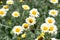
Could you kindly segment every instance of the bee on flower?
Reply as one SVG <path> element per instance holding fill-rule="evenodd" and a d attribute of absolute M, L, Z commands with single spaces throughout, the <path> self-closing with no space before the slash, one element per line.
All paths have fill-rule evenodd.
<path fill-rule="evenodd" d="M 9 4 L 14 4 L 14 1 L 12 0 L 7 0 L 6 3 L 6 4 L 11 5 Z"/>
<path fill-rule="evenodd" d="M 49 24 L 55 24 L 55 19 L 52 17 L 47 17 L 45 20 L 46 23 Z"/>
<path fill-rule="evenodd" d="M 57 26 L 55 25 L 49 25 L 49 33 L 53 33 L 57 31 Z"/>
<path fill-rule="evenodd" d="M 27 23 L 23 23 L 22 26 L 24 30 L 29 29 L 29 24 Z"/>
<path fill-rule="evenodd" d="M 2 17 L 6 16 L 6 12 L 7 13 L 4 9 L 0 9 L 0 16 Z"/>
<path fill-rule="evenodd" d="M 30 10 L 30 14 L 29 15 L 33 17 L 38 17 L 39 15 L 39 13 L 37 9 L 33 8 L 34 9 Z"/>
<path fill-rule="evenodd" d="M 43 23 L 40 28 L 41 28 L 42 32 L 48 32 L 49 31 L 49 27 L 48 24 L 44 23 Z"/>
<path fill-rule="evenodd" d="M 14 11 L 12 14 L 13 17 L 19 17 L 20 15 L 21 14 L 17 11 Z"/>
<path fill-rule="evenodd" d="M 50 0 L 50 2 L 54 4 L 58 3 L 58 0 Z"/>
<path fill-rule="evenodd" d="M 3 10 L 8 11 L 9 10 L 9 6 L 8 5 L 4 5 L 2 9 L 5 9 Z"/>
<path fill-rule="evenodd" d="M 49 10 L 49 15 L 53 16 L 54 17 L 58 15 L 58 11 L 56 10 Z"/>
<path fill-rule="evenodd" d="M 20 26 L 14 26 L 13 30 L 12 28 L 13 33 L 18 35 L 22 33 L 23 32 L 23 28 Z"/>
<path fill-rule="evenodd" d="M 36 19 L 33 17 L 29 17 L 27 18 L 26 19 L 26 23 L 28 23 L 30 25 L 34 25 L 36 23 Z"/>
<path fill-rule="evenodd" d="M 22 8 L 25 10 L 29 10 L 31 8 L 27 5 L 22 5 Z"/>

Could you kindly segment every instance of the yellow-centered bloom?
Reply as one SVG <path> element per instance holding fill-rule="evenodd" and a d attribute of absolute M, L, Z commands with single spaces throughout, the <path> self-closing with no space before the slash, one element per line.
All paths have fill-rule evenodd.
<path fill-rule="evenodd" d="M 0 16 L 2 17 L 6 16 L 6 13 L 8 12 L 4 11 L 6 10 L 0 9 Z"/>
<path fill-rule="evenodd" d="M 48 24 L 44 23 L 41 25 L 41 28 L 42 32 L 48 32 L 49 28 Z"/>
<path fill-rule="evenodd" d="M 28 17 L 27 19 L 26 17 L 26 22 L 30 25 L 34 25 L 36 23 L 36 19 L 33 17 Z"/>
<path fill-rule="evenodd" d="M 18 35 L 22 33 L 23 29 L 21 26 L 14 26 L 15 27 L 11 30 L 15 33 L 13 34 L 16 34 Z"/>
<path fill-rule="evenodd" d="M 56 4 L 54 3 L 58 3 L 58 0 L 50 0 L 50 2 Z"/>
<path fill-rule="evenodd" d="M 7 0 L 6 3 L 6 4 L 11 5 L 9 4 L 14 4 L 14 1 L 12 0 Z"/>
<path fill-rule="evenodd" d="M 25 10 L 29 10 L 31 8 L 27 5 L 22 5 L 22 8 Z"/>
<path fill-rule="evenodd" d="M 29 24 L 27 23 L 23 23 L 22 27 L 24 28 L 22 29 L 28 29 L 29 28 Z"/>
<path fill-rule="evenodd" d="M 55 25 L 49 25 L 49 33 L 53 33 L 57 31 L 57 26 Z"/>
<path fill-rule="evenodd" d="M 2 9 L 5 9 L 3 10 L 8 11 L 9 10 L 9 6 L 8 5 L 4 5 Z"/>
<path fill-rule="evenodd" d="M 58 11 L 56 10 L 49 10 L 49 15 L 53 16 L 54 17 L 58 15 Z"/>
<path fill-rule="evenodd" d="M 34 9 L 30 10 L 30 14 L 29 15 L 34 17 L 38 17 L 39 15 L 39 13 L 37 9 L 33 8 Z"/>
<path fill-rule="evenodd" d="M 55 19 L 52 17 L 47 17 L 45 20 L 46 23 L 49 24 L 54 24 L 55 23 Z"/>
<path fill-rule="evenodd" d="M 21 14 L 17 11 L 14 11 L 12 14 L 13 17 L 19 17 L 20 15 Z"/>

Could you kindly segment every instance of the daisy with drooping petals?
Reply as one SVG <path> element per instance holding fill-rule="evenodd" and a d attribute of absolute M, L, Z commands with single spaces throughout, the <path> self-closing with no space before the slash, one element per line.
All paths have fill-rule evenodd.
<path fill-rule="evenodd" d="M 21 26 L 14 26 L 13 30 L 12 28 L 13 33 L 18 35 L 22 33 L 23 29 Z"/>
<path fill-rule="evenodd" d="M 12 14 L 13 17 L 19 17 L 20 15 L 21 14 L 17 11 L 14 11 Z"/>
<path fill-rule="evenodd" d="M 6 4 L 11 5 L 9 4 L 14 4 L 14 1 L 12 0 L 7 0 L 6 3 Z"/>
<path fill-rule="evenodd" d="M 28 17 L 27 19 L 26 17 L 26 22 L 30 25 L 34 25 L 36 23 L 36 19 L 33 17 Z"/>
<path fill-rule="evenodd" d="M 8 5 L 4 5 L 2 9 L 5 9 L 3 10 L 8 11 L 9 10 L 9 6 Z"/>
<path fill-rule="evenodd" d="M 27 5 L 22 5 L 22 8 L 25 10 L 29 10 L 31 8 Z"/>
<path fill-rule="evenodd" d="M 55 4 L 58 3 L 58 0 L 50 0 L 50 2 Z"/>
<path fill-rule="evenodd" d="M 6 16 L 6 13 L 8 12 L 4 11 L 6 10 L 0 9 L 0 16 L 2 17 Z"/>
<path fill-rule="evenodd" d="M 39 13 L 37 9 L 33 8 L 34 9 L 30 10 L 30 16 L 37 17 L 39 16 Z"/>
<path fill-rule="evenodd" d="M 24 22 L 22 26 L 23 28 L 24 29 L 29 29 L 29 24 L 25 23 Z"/>
<path fill-rule="evenodd" d="M 52 17 L 47 17 L 45 20 L 46 23 L 49 24 L 54 24 L 55 23 L 55 19 Z"/>
<path fill-rule="evenodd" d="M 53 33 L 57 31 L 57 29 L 56 25 L 49 25 L 49 33 Z"/>
<path fill-rule="evenodd" d="M 49 31 L 49 27 L 48 24 L 44 23 L 41 25 L 41 28 L 42 32 L 48 32 Z"/>
<path fill-rule="evenodd" d="M 58 11 L 56 10 L 49 10 L 49 15 L 53 16 L 54 17 L 58 15 Z"/>

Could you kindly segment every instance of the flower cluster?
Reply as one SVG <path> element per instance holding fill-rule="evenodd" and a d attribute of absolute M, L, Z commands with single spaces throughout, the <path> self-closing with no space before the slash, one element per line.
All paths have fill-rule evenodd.
<path fill-rule="evenodd" d="M 37 30 L 37 28 L 35 28 L 36 25 L 35 24 L 39 23 L 37 22 L 38 20 L 37 19 L 40 17 L 40 12 L 39 12 L 40 11 L 40 8 L 39 11 L 38 10 L 37 8 L 32 6 L 33 8 L 30 7 L 30 5 L 27 4 L 24 4 L 24 2 L 25 0 L 19 0 L 19 2 L 21 2 L 23 5 L 19 6 L 19 4 L 17 6 L 19 6 L 19 8 L 17 7 L 18 9 L 16 10 L 14 9 L 14 11 L 10 14 L 12 17 L 11 19 L 13 18 L 13 19 L 15 18 L 20 20 L 19 18 L 21 17 L 22 19 L 23 17 L 20 16 L 23 16 L 24 15 L 24 13 L 22 14 L 22 13 L 20 13 L 21 10 L 19 10 L 19 8 L 21 7 L 21 9 L 25 12 L 25 11 L 28 11 L 29 16 L 27 18 L 26 17 L 24 23 L 21 25 L 20 23 L 19 25 L 13 25 L 13 27 L 11 28 L 11 31 L 12 33 L 11 34 L 16 35 L 17 37 L 19 37 L 19 40 L 20 40 L 20 37 L 19 36 L 21 35 L 22 38 L 24 38 L 27 37 L 27 34 L 26 31 L 28 31 L 28 30 L 31 31 L 31 29 L 30 29 L 33 25 L 34 27 L 32 29 L 35 28 L 34 31 L 36 31 Z M 56 20 L 55 19 L 56 16 L 58 16 L 59 11 L 57 9 L 50 9 L 50 10 L 48 10 L 48 14 L 49 14 L 48 17 L 46 17 L 44 23 L 41 24 L 41 26 L 39 26 L 40 34 L 37 36 L 37 38 L 35 37 L 34 40 L 45 40 L 45 34 L 50 34 L 50 35 L 53 35 L 54 34 L 54 35 L 57 34 L 57 30 L 58 30 L 57 26 L 56 26 Z M 3 7 L 2 8 L 0 8 L 0 17 L 4 18 L 8 13 L 10 11 L 10 6 L 13 6 L 14 4 L 16 5 L 15 3 L 15 0 L 8 0 L 6 1 L 6 5 L 3 5 Z M 48 2 L 53 3 L 54 6 L 56 3 L 58 3 L 58 0 L 51 0 Z M 49 40 L 57 40 L 55 38 L 53 38 L 50 36 L 50 39 Z M 29 0 L 30 2 L 31 0 Z M 21 19 L 23 21 L 23 20 Z M 18 2 L 18 1 L 17 1 Z M 23 3 L 22 2 L 23 2 Z M 36 3 L 37 4 L 37 3 Z M 14 8 L 14 7 L 13 7 Z M 44 15 L 44 14 L 43 14 Z M 11 20 L 10 20 L 11 21 Z M 21 22 L 21 21 L 20 21 Z M 11 25 L 12 25 L 12 24 Z M 40 24 L 39 24 L 40 25 Z M 38 27 L 38 26 L 37 26 Z M 36 35 L 35 35 L 36 36 Z M 49 35 L 48 35 L 49 36 Z"/>

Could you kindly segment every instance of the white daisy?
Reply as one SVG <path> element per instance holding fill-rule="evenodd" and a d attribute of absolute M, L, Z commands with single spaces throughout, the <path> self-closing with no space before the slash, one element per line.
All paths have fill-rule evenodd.
<path fill-rule="evenodd" d="M 4 11 L 6 10 L 0 9 L 0 16 L 2 17 L 6 16 L 6 13 L 8 12 Z"/>
<path fill-rule="evenodd" d="M 7 0 L 6 3 L 7 4 L 14 4 L 14 1 L 12 0 Z"/>
<path fill-rule="evenodd" d="M 50 0 L 50 2 L 55 4 L 58 3 L 58 0 Z"/>
<path fill-rule="evenodd" d="M 49 24 L 54 24 L 55 23 L 55 19 L 52 17 L 47 17 L 45 20 L 46 23 Z"/>
<path fill-rule="evenodd" d="M 51 40 L 58 40 L 55 38 L 51 38 Z"/>
<path fill-rule="evenodd" d="M 33 8 L 34 9 L 30 10 L 30 16 L 37 17 L 38 17 L 39 13 L 37 9 Z"/>
<path fill-rule="evenodd" d="M 23 29 L 21 26 L 14 26 L 13 30 L 12 28 L 13 33 L 18 35 L 22 33 Z"/>
<path fill-rule="evenodd" d="M 36 23 L 36 19 L 33 17 L 28 17 L 27 19 L 26 17 L 26 22 L 30 25 L 34 25 Z"/>
<path fill-rule="evenodd" d="M 23 28 L 24 29 L 29 29 L 29 24 L 25 23 L 24 22 L 22 26 Z"/>
<path fill-rule="evenodd" d="M 49 27 L 48 24 L 44 23 L 43 23 L 40 28 L 41 28 L 42 32 L 48 32 L 49 31 Z"/>
<path fill-rule="evenodd" d="M 53 16 L 54 17 L 58 15 L 58 11 L 56 10 L 49 10 L 49 15 Z"/>
<path fill-rule="evenodd" d="M 12 14 L 13 17 L 19 17 L 20 15 L 21 14 L 17 11 L 14 11 Z"/>
<path fill-rule="evenodd" d="M 22 5 L 22 8 L 25 10 L 29 10 L 31 8 L 27 5 Z"/>
<path fill-rule="evenodd" d="M 57 26 L 55 25 L 49 25 L 49 33 L 53 33 L 57 31 Z"/>
<path fill-rule="evenodd" d="M 5 9 L 3 10 L 8 11 L 9 10 L 9 6 L 8 5 L 4 5 L 2 9 Z"/>

